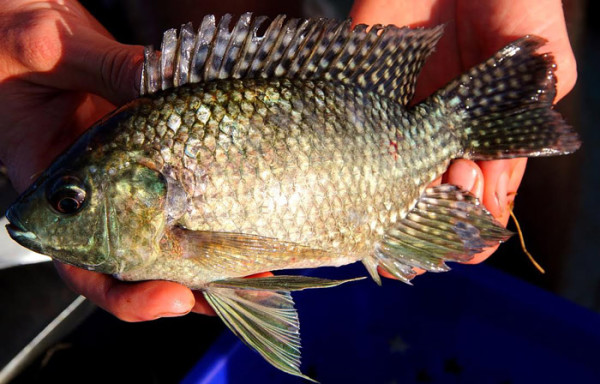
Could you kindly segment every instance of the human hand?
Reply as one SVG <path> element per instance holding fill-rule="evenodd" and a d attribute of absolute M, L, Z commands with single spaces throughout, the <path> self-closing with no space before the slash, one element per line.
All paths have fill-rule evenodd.
<path fill-rule="evenodd" d="M 9 174 L 16 188 L 22 191 L 50 161 L 98 118 L 137 94 L 136 81 L 142 58 L 142 48 L 122 45 L 115 42 L 105 29 L 75 1 L 43 2 L 12 0 L 5 3 L 0 15 L 0 23 L 5 39 L 0 42 L 0 111 L 5 117 L 0 126 L 0 160 L 8 166 Z M 109 276 L 59 264 L 57 268 L 67 283 L 75 290 L 122 319 L 130 321 L 147 320 L 158 317 L 183 314 L 188 312 L 213 313 L 201 296 L 178 284 L 160 281 L 123 283 Z M 480 197 L 495 216 L 502 218 L 503 197 L 510 200 L 509 191 L 516 191 L 524 169 L 524 160 L 513 160 L 481 163 L 481 169 L 471 162 L 460 160 L 454 164 L 446 175 L 446 181 L 466 187 Z M 513 38 L 507 38 L 481 57 L 474 55 L 472 63 L 467 60 L 470 56 L 465 52 L 453 53 L 451 43 L 467 32 L 449 27 L 438 49 L 454 59 L 453 64 L 429 62 L 423 72 L 417 95 L 424 95 L 437 88 L 467 67 L 483 59 Z M 442 19 L 443 13 L 421 18 L 417 11 L 426 14 L 425 3 L 393 20 L 389 20 L 391 12 L 381 15 L 370 13 L 376 20 L 366 19 L 368 13 L 359 6 L 382 0 L 358 1 L 354 11 L 356 21 L 405 24 L 420 20 L 434 25 L 452 18 Z M 554 52 L 559 64 L 559 97 L 568 92 L 575 80 L 574 63 L 566 37 L 562 49 L 548 45 L 548 50 Z M 546 37 L 552 43 L 566 36 L 559 3 L 558 12 L 559 20 L 552 25 L 562 26 L 562 34 L 551 35 L 539 29 L 515 30 L 513 37 L 531 32 Z M 435 73 L 436 65 L 445 70 Z"/>
<path fill-rule="evenodd" d="M 128 46 L 117 43 L 103 27 L 75 0 L 52 1 L 10 0 L 3 2 L 0 13 L 0 78 L 0 161 L 6 165 L 12 182 L 18 191 L 23 191 L 52 160 L 98 119 L 119 105 L 138 95 L 137 82 L 144 49 L 140 46 Z M 132 321 L 148 320 L 163 316 L 181 315 L 193 311 L 201 313 L 213 313 L 201 295 L 196 295 L 186 287 L 175 283 L 160 281 L 125 283 L 108 276 L 57 263 L 57 270 L 71 288 L 123 320 Z"/>
<path fill-rule="evenodd" d="M 469 68 L 485 60 L 511 41 L 528 34 L 536 35 L 549 40 L 541 51 L 553 53 L 556 63 L 557 91 L 556 102 L 566 95 L 574 86 L 576 79 L 576 64 L 567 34 L 561 0 L 534 2 L 523 0 L 489 0 L 485 1 L 429 0 L 412 1 L 408 0 L 356 0 L 351 13 L 354 23 L 375 24 L 394 24 L 398 26 L 429 27 L 445 24 L 444 35 L 436 47 L 436 51 L 426 62 L 417 84 L 415 100 L 421 100 L 438 89 Z M 509 207 L 513 201 L 525 170 L 526 158 L 476 162 L 462 159 L 454 161 L 442 178 L 443 182 L 460 186 L 476 195 L 491 213 L 505 226 L 509 217 Z M 498 247 L 493 247 L 475 256 L 469 263 L 479 263 L 491 255 Z"/>

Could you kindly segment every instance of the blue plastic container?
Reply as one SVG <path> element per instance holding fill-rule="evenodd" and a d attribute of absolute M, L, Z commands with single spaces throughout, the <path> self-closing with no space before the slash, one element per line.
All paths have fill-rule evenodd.
<path fill-rule="evenodd" d="M 302 372 L 322 383 L 571 383 L 600 383 L 600 315 L 585 309 L 541 289 L 485 266 L 457 266 L 449 273 L 419 277 L 413 287 L 385 279 L 383 288 L 368 280 L 344 285 L 340 287 L 294 293 L 300 318 L 303 349 Z M 266 383 L 301 383 L 306 381 L 277 371 L 227 331 L 183 381 L 187 384 Z M 358 268 L 316 270 L 315 275 L 339 278 L 360 275 L 365 271 Z"/>

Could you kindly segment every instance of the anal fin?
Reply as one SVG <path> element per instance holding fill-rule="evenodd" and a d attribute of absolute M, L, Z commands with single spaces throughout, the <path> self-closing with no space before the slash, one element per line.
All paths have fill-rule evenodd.
<path fill-rule="evenodd" d="M 245 279 L 241 278 L 229 279 L 210 283 L 204 290 L 204 296 L 219 316 L 225 323 L 243 342 L 256 351 L 275 367 L 287 373 L 312 381 L 314 380 L 302 374 L 300 370 L 300 337 L 298 317 L 290 291 L 294 291 L 312 288 L 332 287 L 347 282 L 362 279 L 338 280 L 331 280 L 301 276 L 274 276 L 270 277 Z"/>
<path fill-rule="evenodd" d="M 447 261 L 465 262 L 484 249 L 498 244 L 508 239 L 513 234 L 501 226 L 473 195 L 454 186 L 446 184 L 427 189 L 416 205 L 405 218 L 401 220 L 388 230 L 375 251 L 373 264 L 375 263 L 389 273 L 407 283 L 415 274 L 412 267 L 421 268 L 431 272 L 442 272 L 451 269 L 446 265 Z"/>

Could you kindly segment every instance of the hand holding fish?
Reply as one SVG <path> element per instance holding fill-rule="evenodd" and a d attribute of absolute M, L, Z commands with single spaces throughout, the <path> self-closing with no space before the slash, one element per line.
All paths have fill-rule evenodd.
<path fill-rule="evenodd" d="M 2 91 L 0 110 L 5 119 L 0 130 L 0 158 L 7 166 L 15 186 L 21 191 L 30 184 L 32 176 L 45 168 L 51 160 L 96 120 L 112 109 L 112 104 L 119 105 L 135 96 L 137 78 L 142 58 L 142 48 L 119 45 L 76 1 L 46 2 L 11 1 L 2 14 L 8 38 L 3 42 Z M 416 8 L 413 2 L 395 2 L 396 9 L 385 8 L 385 15 L 377 13 L 381 9 L 378 1 L 358 1 L 353 12 L 357 22 L 405 25 L 436 25 L 460 16 L 448 25 L 437 50 L 422 72 L 416 94 L 417 100 L 429 94 L 466 69 L 484 59 L 515 37 L 533 33 L 550 40 L 544 48 L 554 53 L 558 66 L 558 98 L 567 93 L 573 85 L 575 78 L 575 65 L 566 35 L 560 2 L 555 1 L 552 8 L 545 3 L 542 10 L 524 13 L 519 7 L 511 5 L 525 2 L 487 2 L 474 11 L 450 13 L 450 1 L 439 7 L 432 2 L 420 2 Z M 192 310 L 205 313 L 212 311 L 203 298 L 178 283 L 154 281 L 131 284 L 121 282 L 109 276 L 59 264 L 58 268 L 65 280 L 76 290 L 124 320 L 134 321 L 187 313 Z M 476 164 L 468 160 L 458 160 L 448 171 L 445 182 L 461 185 L 481 198 L 493 215 L 506 222 L 507 193 L 516 191 L 525 167 L 525 160 L 503 160 Z M 491 5 L 508 10 L 498 17 Z M 412 12 L 405 12 L 405 5 Z"/>
<path fill-rule="evenodd" d="M 575 58 L 569 42 L 561 1 L 533 2 L 526 1 L 494 0 L 478 2 L 443 1 L 437 0 L 409 1 L 356 0 L 350 15 L 355 23 L 407 25 L 413 27 L 431 27 L 442 24 L 446 25 L 443 38 L 438 42 L 435 53 L 426 63 L 420 75 L 414 99 L 420 101 L 472 66 L 477 64 L 514 39 L 527 34 L 537 35 L 548 40 L 543 48 L 543 52 L 552 52 L 556 61 L 557 92 L 555 103 L 569 93 L 575 84 L 577 76 Z M 508 208 L 514 199 L 525 170 L 526 158 L 474 162 L 463 159 L 455 160 L 443 178 L 443 182 L 461 186 L 473 193 L 500 222 L 506 225 L 509 218 Z M 494 247 L 475 256 L 469 263 L 479 263 L 491 255 L 498 247 Z"/>
<path fill-rule="evenodd" d="M 119 45 L 75 2 L 21 3 L 22 9 L 9 8 L 4 17 L 16 25 L 17 34 L 9 27 L 6 60 L 9 64 L 2 84 L 11 98 L 2 106 L 13 119 L 2 131 L 6 139 L 0 153 L 19 189 L 24 175 L 38 172 L 52 154 L 41 153 L 45 148 L 60 150 L 73 135 L 81 134 L 19 197 L 6 212 L 9 236 L 27 248 L 89 271 L 58 265 L 67 283 L 122 319 L 135 321 L 212 309 L 238 337 L 282 371 L 309 379 L 300 370 L 299 322 L 291 291 L 330 287 L 354 280 L 332 280 L 296 275 L 264 275 L 265 271 L 340 266 L 361 261 L 375 282 L 381 284 L 379 270 L 409 284 L 420 269 L 435 272 L 449 271 L 448 262 L 465 262 L 512 236 L 476 198 L 479 194 L 501 220 L 508 193 L 518 186 L 525 164 L 517 160 L 478 167 L 469 161 L 456 162 L 442 185 L 435 185 L 455 159 L 486 160 L 562 155 L 576 151 L 581 145 L 577 134 L 552 107 L 556 96 L 555 57 L 538 51 L 545 44 L 545 32 L 529 25 L 521 37 L 501 47 L 506 22 L 491 15 L 500 2 L 478 8 L 476 18 L 457 20 L 437 55 L 438 67 L 425 71 L 419 97 L 439 88 L 424 100 L 414 99 L 418 74 L 442 36 L 444 28 L 406 28 L 358 25 L 354 28 L 349 20 L 299 19 L 278 15 L 259 33 L 267 18 L 244 13 L 232 24 L 232 16 L 205 16 L 196 31 L 191 23 L 165 32 L 160 54 L 146 47 L 141 73 L 139 48 Z M 115 103 L 134 88 L 131 79 L 139 78 L 139 97 L 80 132 L 105 105 L 85 92 L 93 92 Z M 423 16 L 444 18 L 445 2 L 429 8 Z M 26 114 L 41 100 L 47 115 L 40 119 Z M 494 33 L 473 35 L 482 19 Z M 354 10 L 360 16 L 362 2 Z M 463 26 L 475 27 L 463 34 Z M 78 20 L 83 27 L 75 33 Z"/>
<path fill-rule="evenodd" d="M 17 0 L 4 2 L 0 15 L 3 32 L 0 77 L 1 83 L 0 112 L 4 117 L 0 127 L 0 159 L 6 165 L 13 184 L 18 191 L 24 190 L 43 169 L 80 134 L 103 115 L 137 95 L 140 65 L 143 58 L 143 47 L 120 45 L 77 1 L 47 2 Z M 179 284 L 161 281 L 136 284 L 123 283 L 110 276 L 56 263 L 59 272 L 73 289 L 122 319 L 130 321 L 148 320 L 174 313 L 179 314 L 188 313 L 195 305 L 194 296 L 189 289 Z M 200 304 L 195 307 L 199 312 L 212 313 Z"/>

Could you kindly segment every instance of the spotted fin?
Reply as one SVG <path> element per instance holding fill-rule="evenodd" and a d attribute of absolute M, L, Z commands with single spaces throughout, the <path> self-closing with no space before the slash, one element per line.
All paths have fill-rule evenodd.
<path fill-rule="evenodd" d="M 449 271 L 446 261 L 466 262 L 484 249 L 498 244 L 508 239 L 513 234 L 501 226 L 474 196 L 454 186 L 446 184 L 427 189 L 416 205 L 407 216 L 387 231 L 376 250 L 373 258 L 363 261 L 375 281 L 380 282 L 376 267 L 378 266 L 397 278 L 407 283 L 415 276 L 413 266 L 433 272 Z"/>
<path fill-rule="evenodd" d="M 358 86 L 367 91 L 373 91 L 396 100 L 405 105 L 411 100 L 419 71 L 442 34 L 442 26 L 430 29 L 374 25 L 370 29 L 365 25 L 359 25 L 353 28 L 350 20 L 340 21 L 320 18 L 310 19 L 286 18 L 285 14 L 277 16 L 267 27 L 263 35 L 258 37 L 258 32 L 268 18 L 261 16 L 252 18 L 252 13 L 244 13 L 230 29 L 232 16 L 228 13 L 217 22 L 213 15 L 206 16 L 195 34 L 190 23 L 182 26 L 179 33 L 174 29 L 165 31 L 160 54 L 146 47 L 140 89 L 142 95 L 189 83 L 204 82 L 219 79 L 270 78 L 275 77 L 335 81 Z"/>
<path fill-rule="evenodd" d="M 301 347 L 298 316 L 290 292 L 310 288 L 331 287 L 358 279 L 342 280 L 331 280 L 301 276 L 273 276 L 272 277 L 245 279 L 231 279 L 213 282 L 204 289 L 204 294 L 207 300 L 219 316 L 232 331 L 250 347 L 255 350 L 274 366 L 284 372 L 314 381 L 300 372 L 300 347 Z"/>
<path fill-rule="evenodd" d="M 539 54 L 535 52 L 545 43 L 544 39 L 534 36 L 525 36 L 504 47 L 488 60 L 472 68 L 431 97 L 442 101 L 446 108 L 462 116 L 462 126 L 456 131 L 462 134 L 464 150 L 462 157 L 479 160 L 521 157 L 551 156 L 571 153 L 578 149 L 581 144 L 577 133 L 565 123 L 560 114 L 551 109 L 556 93 L 556 77 L 554 73 L 556 65 L 551 54 Z"/>

